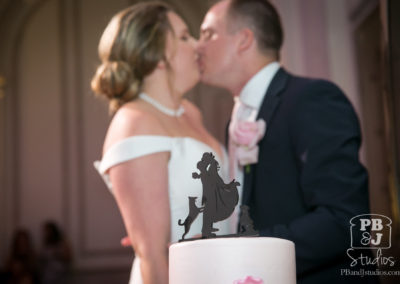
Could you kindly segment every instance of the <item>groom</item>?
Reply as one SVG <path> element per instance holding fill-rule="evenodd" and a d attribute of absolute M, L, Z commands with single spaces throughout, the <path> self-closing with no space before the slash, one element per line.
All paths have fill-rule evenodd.
<path fill-rule="evenodd" d="M 242 204 L 249 205 L 255 228 L 264 236 L 288 239 L 295 242 L 298 283 L 375 283 L 374 279 L 341 276 L 341 269 L 349 269 L 351 260 L 345 253 L 350 247 L 350 219 L 356 215 L 369 213 L 367 173 L 358 158 L 361 136 L 357 117 L 349 101 L 338 87 L 326 81 L 293 76 L 280 66 L 279 58 L 283 37 L 279 16 L 273 6 L 266 0 L 225 0 L 219 2 L 208 11 L 201 26 L 201 36 L 197 47 L 199 55 L 199 65 L 204 83 L 228 89 L 234 95 L 235 103 L 229 128 L 229 149 L 232 163 L 231 169 L 235 176 L 244 175 Z"/>

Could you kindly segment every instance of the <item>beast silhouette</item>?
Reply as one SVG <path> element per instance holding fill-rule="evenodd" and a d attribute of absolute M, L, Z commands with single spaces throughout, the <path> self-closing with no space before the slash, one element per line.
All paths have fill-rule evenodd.
<path fill-rule="evenodd" d="M 249 212 L 249 207 L 245 205 L 241 205 L 240 208 L 239 228 L 239 235 L 243 235 L 241 236 L 248 235 L 253 236 L 258 235 L 258 231 L 256 231 L 253 227 L 253 222 L 250 217 Z"/>

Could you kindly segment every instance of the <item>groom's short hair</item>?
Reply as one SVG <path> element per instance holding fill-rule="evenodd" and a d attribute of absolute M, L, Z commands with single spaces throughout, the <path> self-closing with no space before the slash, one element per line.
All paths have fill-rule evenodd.
<path fill-rule="evenodd" d="M 279 52 L 283 42 L 283 31 L 279 14 L 273 5 L 267 0 L 229 0 L 228 15 L 228 28 L 235 29 L 246 27 L 250 28 L 254 33 L 259 49 L 263 52 L 274 52 L 278 60 L 279 57 Z"/>

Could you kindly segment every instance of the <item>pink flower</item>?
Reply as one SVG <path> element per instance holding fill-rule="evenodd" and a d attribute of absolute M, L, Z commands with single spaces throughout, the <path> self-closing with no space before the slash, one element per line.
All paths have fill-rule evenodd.
<path fill-rule="evenodd" d="M 262 284 L 264 283 L 262 279 L 260 278 L 254 278 L 251 276 L 247 276 L 245 279 L 239 280 L 234 281 L 233 284 Z"/>
<path fill-rule="evenodd" d="M 264 120 L 260 119 L 254 122 L 250 121 L 238 121 L 234 127 L 231 133 L 231 138 L 236 145 L 238 146 L 237 151 L 237 157 L 239 161 L 240 165 L 254 164 L 258 162 L 258 148 L 257 144 L 262 138 L 265 134 L 266 128 L 266 124 Z"/>

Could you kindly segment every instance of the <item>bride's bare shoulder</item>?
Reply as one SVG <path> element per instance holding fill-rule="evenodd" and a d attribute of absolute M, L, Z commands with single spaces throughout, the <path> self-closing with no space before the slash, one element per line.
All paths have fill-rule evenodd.
<path fill-rule="evenodd" d="M 124 105 L 115 113 L 108 129 L 104 145 L 104 149 L 106 149 L 111 145 L 125 138 L 137 135 L 166 135 L 167 133 L 158 118 L 149 112 L 139 104 L 135 102 L 131 102 Z"/>

